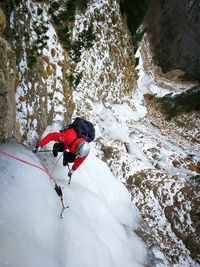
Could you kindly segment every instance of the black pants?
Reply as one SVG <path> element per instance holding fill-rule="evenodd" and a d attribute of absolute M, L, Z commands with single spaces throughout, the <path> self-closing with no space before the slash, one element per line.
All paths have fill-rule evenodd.
<path fill-rule="evenodd" d="M 76 157 L 76 155 L 75 154 L 70 152 L 64 151 L 63 154 L 63 165 L 65 166 L 69 163 L 71 163 L 75 161 Z"/>
<path fill-rule="evenodd" d="M 58 153 L 59 152 L 63 152 L 63 165 L 65 166 L 69 163 L 71 163 L 75 161 L 76 157 L 77 156 L 73 153 L 66 151 L 65 152 L 65 147 L 63 143 L 55 143 L 53 146 L 53 153 L 54 157 L 57 157 Z"/>

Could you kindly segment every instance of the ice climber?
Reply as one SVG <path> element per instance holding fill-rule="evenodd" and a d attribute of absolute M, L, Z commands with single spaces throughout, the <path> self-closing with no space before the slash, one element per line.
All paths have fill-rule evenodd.
<path fill-rule="evenodd" d="M 69 163 L 73 163 L 71 170 L 69 170 L 68 175 L 70 178 L 75 170 L 81 165 L 88 155 L 90 150 L 90 146 L 89 142 L 93 140 L 95 136 L 95 131 L 92 123 L 80 118 L 76 118 L 73 124 L 72 124 L 66 129 L 62 130 L 59 132 L 55 132 L 47 134 L 35 147 L 33 151 L 35 153 L 40 151 L 40 149 L 51 141 L 57 142 L 53 146 L 53 155 L 56 157 L 58 154 L 58 152 L 63 152 L 63 164 L 65 167 Z"/>

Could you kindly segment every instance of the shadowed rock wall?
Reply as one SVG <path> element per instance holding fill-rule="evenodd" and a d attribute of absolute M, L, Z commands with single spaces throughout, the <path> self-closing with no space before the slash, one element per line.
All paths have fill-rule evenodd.
<path fill-rule="evenodd" d="M 175 69 L 179 69 L 185 72 L 184 78 L 189 80 L 200 80 L 200 8 L 200 2 L 195 0 L 182 0 L 181 3 L 177 0 L 151 0 L 145 18 L 146 29 L 149 35 L 149 38 L 152 51 L 155 56 L 154 60 L 156 64 L 161 66 L 163 71 L 167 72 Z"/>
<path fill-rule="evenodd" d="M 4 13 L 0 7 L 0 141 L 1 143 L 10 139 L 13 135 L 15 124 L 15 95 L 16 73 L 17 70 L 16 65 L 16 61 L 15 54 L 13 50 L 9 44 L 1 35 L 6 26 L 6 21 Z"/>

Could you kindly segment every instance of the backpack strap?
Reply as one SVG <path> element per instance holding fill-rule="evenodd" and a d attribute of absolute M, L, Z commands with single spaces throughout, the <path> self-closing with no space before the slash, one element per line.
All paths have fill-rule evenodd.
<path fill-rule="evenodd" d="M 68 146 L 71 148 L 75 142 L 79 137 L 76 137 Z"/>

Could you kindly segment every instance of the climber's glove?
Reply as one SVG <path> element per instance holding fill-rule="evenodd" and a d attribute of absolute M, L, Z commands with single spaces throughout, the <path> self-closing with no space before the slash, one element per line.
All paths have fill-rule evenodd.
<path fill-rule="evenodd" d="M 36 145 L 32 151 L 34 153 L 36 153 L 40 151 L 41 147 Z"/>

